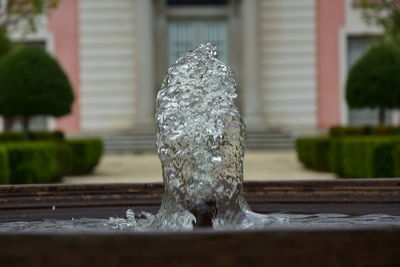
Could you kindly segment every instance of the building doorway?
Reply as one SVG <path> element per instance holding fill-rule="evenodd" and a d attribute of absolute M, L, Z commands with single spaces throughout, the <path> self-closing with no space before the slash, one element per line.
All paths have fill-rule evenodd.
<path fill-rule="evenodd" d="M 171 18 L 168 22 L 168 56 L 168 66 L 175 62 L 176 59 L 183 53 L 188 50 L 196 48 L 201 43 L 209 42 L 215 44 L 218 49 L 218 58 L 222 61 L 229 64 L 229 48 L 228 25 L 228 21 L 225 19 L 179 19 Z"/>
<path fill-rule="evenodd" d="M 240 0 L 154 0 L 155 32 L 155 62 L 156 70 L 155 74 L 156 90 L 158 90 L 164 76 L 169 66 L 185 51 L 196 48 L 201 43 L 210 42 L 217 45 L 219 59 L 232 67 L 238 78 L 240 72 L 238 67 L 241 55 L 240 50 L 240 11 Z"/>

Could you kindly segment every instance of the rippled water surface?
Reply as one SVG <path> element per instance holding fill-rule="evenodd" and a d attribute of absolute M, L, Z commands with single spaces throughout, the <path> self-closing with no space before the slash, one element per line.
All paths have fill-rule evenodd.
<path fill-rule="evenodd" d="M 382 226 L 391 227 L 400 227 L 400 216 L 395 216 L 380 214 L 372 214 L 360 216 L 352 216 L 340 214 L 269 214 L 270 219 L 268 223 L 257 228 L 272 229 L 310 229 L 343 228 L 357 228 Z M 45 231 L 68 232 L 94 231 L 101 232 L 117 232 L 122 230 L 127 231 L 151 231 L 140 227 L 140 219 L 135 221 L 139 224 L 133 225 L 121 224 L 121 219 L 100 219 L 80 218 L 82 219 L 60 220 L 50 220 L 27 222 L 12 222 L 0 224 L 0 232 L 41 232 Z"/>

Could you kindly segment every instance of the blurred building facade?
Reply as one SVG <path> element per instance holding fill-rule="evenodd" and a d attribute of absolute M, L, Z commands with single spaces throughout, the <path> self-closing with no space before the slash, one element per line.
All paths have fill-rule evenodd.
<path fill-rule="evenodd" d="M 220 50 L 220 59 L 229 63 L 238 76 L 239 92 L 238 104 L 249 129 L 281 128 L 296 132 L 318 131 L 333 125 L 357 122 L 357 114 L 348 110 L 344 96 L 344 85 L 349 67 L 363 53 L 372 37 L 379 34 L 379 30 L 363 23 L 359 11 L 354 8 L 354 0 L 160 0 L 61 0 L 58 8 L 45 18 L 37 33 L 26 37 L 26 41 L 41 41 L 60 62 L 68 74 L 74 87 L 76 99 L 72 114 L 57 120 L 48 119 L 47 128 L 59 128 L 71 133 L 108 133 L 153 127 L 155 97 L 167 68 L 183 51 L 196 47 L 201 42 L 212 42 L 217 44 Z"/>

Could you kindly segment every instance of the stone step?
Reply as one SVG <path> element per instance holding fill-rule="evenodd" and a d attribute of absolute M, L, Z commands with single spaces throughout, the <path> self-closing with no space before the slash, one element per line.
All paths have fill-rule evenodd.
<path fill-rule="evenodd" d="M 105 137 L 111 137 L 114 139 L 130 139 L 128 140 L 137 139 L 148 139 L 155 138 L 155 134 L 138 134 L 132 133 L 134 134 L 128 134 L 120 135 L 122 134 L 117 135 L 107 136 Z M 281 137 L 287 138 L 291 138 L 292 136 L 291 134 L 287 133 L 280 133 L 282 134 L 276 133 L 272 133 L 274 134 L 268 133 L 248 133 L 247 136 L 249 138 L 275 138 L 273 137 L 279 138 L 283 138 Z"/>
<path fill-rule="evenodd" d="M 155 143 L 156 140 L 155 137 L 151 137 L 153 138 L 142 138 L 144 139 L 128 138 L 124 139 L 120 138 L 116 139 L 110 138 L 106 139 L 106 143 L 109 144 L 114 144 L 139 143 Z M 279 137 L 267 138 L 263 137 L 259 137 L 257 138 L 247 138 L 247 143 L 258 143 L 271 142 L 269 143 L 278 142 L 283 142 L 292 141 L 292 138 Z"/>
<path fill-rule="evenodd" d="M 156 139 L 155 134 L 149 131 L 147 132 L 135 132 L 127 132 L 103 136 L 106 153 L 132 153 L 155 152 L 155 143 Z M 275 130 L 261 131 L 251 131 L 247 133 L 246 149 L 254 150 L 277 149 L 288 149 L 293 147 L 294 139 L 291 133 L 274 129 Z"/>

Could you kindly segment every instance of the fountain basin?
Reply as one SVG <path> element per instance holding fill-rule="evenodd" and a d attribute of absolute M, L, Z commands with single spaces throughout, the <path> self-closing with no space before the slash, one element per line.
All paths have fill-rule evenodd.
<path fill-rule="evenodd" d="M 396 266 L 400 266 L 400 227 L 374 226 L 363 228 L 295 229 L 297 228 L 223 231 L 215 231 L 209 229 L 186 232 L 147 232 L 143 233 L 127 232 L 86 232 L 0 233 L 0 266 L 24 265 L 37 266 L 132 266 L 132 264 L 152 266 L 199 266 L 207 263 L 207 266 L 266 266 Z M 128 208 L 138 211 L 158 212 L 163 188 L 161 182 L 150 184 L 104 184 L 70 185 L 22 185 L 0 186 L 0 222 L 29 221 L 48 219 L 70 220 L 84 217 L 95 218 L 123 217 Z M 263 213 L 298 213 L 302 214 L 335 213 L 354 215 L 375 214 L 400 215 L 400 179 L 381 179 L 377 180 L 289 181 L 245 182 L 244 187 L 246 198 L 253 211 Z"/>

